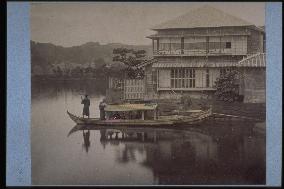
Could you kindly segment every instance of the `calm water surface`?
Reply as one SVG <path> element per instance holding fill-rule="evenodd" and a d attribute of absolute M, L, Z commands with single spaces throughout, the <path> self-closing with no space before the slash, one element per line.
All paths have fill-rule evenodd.
<path fill-rule="evenodd" d="M 116 130 L 112 129 L 90 130 L 75 130 L 68 136 L 69 132 L 75 125 L 66 114 L 67 110 L 81 116 L 82 106 L 80 102 L 80 96 L 87 92 L 90 96 L 91 101 L 90 112 L 91 117 L 99 117 L 98 103 L 104 96 L 103 89 L 93 82 L 88 84 L 76 82 L 72 84 L 62 83 L 32 83 L 32 183 L 36 185 L 133 185 L 172 184 L 265 184 L 265 136 L 254 132 L 255 123 L 241 122 L 223 122 L 207 123 L 184 130 L 154 129 L 139 129 Z"/>

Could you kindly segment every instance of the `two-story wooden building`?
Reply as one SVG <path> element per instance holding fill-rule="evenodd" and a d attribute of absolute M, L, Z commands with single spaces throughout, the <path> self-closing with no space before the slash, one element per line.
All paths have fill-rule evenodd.
<path fill-rule="evenodd" d="M 264 30 L 240 18 L 233 16 L 222 11 L 206 5 L 199 8 L 177 18 L 166 22 L 151 29 L 157 33 L 147 37 L 153 40 L 152 41 L 154 59 L 151 70 L 147 72 L 147 78 L 151 78 L 150 86 L 147 80 L 147 94 L 156 94 L 160 98 L 171 98 L 182 93 L 190 93 L 193 98 L 203 93 L 213 94 L 215 90 L 214 83 L 218 77 L 236 66 L 238 62 L 251 55 L 264 52 Z"/>

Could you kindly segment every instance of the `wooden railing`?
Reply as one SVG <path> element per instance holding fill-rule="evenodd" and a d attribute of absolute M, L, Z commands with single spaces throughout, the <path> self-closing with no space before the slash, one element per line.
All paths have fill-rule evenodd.
<path fill-rule="evenodd" d="M 249 55 L 240 61 L 238 62 L 237 67 L 266 67 L 266 57 L 265 53 L 256 53 L 258 54 Z"/>
<path fill-rule="evenodd" d="M 153 51 L 153 55 L 158 56 L 165 56 L 169 55 L 180 56 L 200 56 L 213 55 L 211 56 L 218 55 L 246 55 L 247 52 L 243 50 L 234 48 L 232 49 L 209 49 L 207 52 L 206 49 L 201 49 L 189 50 L 185 49 L 171 50 L 162 50 L 156 51 L 158 50 Z"/>

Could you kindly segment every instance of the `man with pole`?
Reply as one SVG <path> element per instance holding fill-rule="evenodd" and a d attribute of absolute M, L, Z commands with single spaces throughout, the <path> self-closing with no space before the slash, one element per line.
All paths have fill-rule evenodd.
<path fill-rule="evenodd" d="M 83 111 L 82 116 L 83 114 L 83 119 L 85 114 L 89 119 L 89 113 L 90 99 L 89 99 L 87 94 L 86 94 L 84 99 L 83 100 L 81 95 L 81 104 L 84 104 Z"/>

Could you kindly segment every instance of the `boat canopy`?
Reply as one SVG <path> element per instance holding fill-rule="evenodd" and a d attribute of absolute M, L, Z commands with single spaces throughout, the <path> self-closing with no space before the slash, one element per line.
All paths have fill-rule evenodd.
<path fill-rule="evenodd" d="M 120 112 L 123 111 L 137 111 L 141 110 L 139 111 L 151 110 L 155 110 L 157 108 L 157 104 L 155 103 L 140 104 L 136 104 L 124 103 L 126 104 L 110 105 L 106 105 L 105 109 L 103 110 L 111 112 L 120 111 Z"/>

